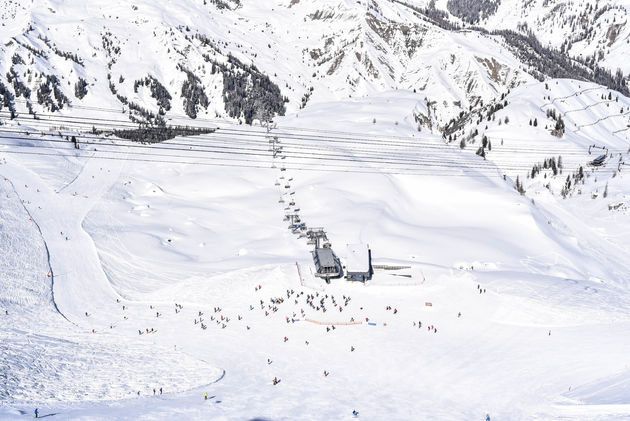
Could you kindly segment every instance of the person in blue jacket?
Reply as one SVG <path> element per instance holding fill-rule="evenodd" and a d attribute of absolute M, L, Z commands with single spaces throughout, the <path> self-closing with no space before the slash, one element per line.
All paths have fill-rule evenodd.
<path fill-rule="evenodd" d="M 39 413 L 37 407 L 34 411 L 35 417 L 36 418 L 38 418 Z"/>

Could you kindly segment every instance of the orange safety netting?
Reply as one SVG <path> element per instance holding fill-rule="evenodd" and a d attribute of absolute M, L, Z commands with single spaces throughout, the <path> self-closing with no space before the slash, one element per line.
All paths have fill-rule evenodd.
<path fill-rule="evenodd" d="M 326 322 L 318 321 L 310 319 L 304 319 L 305 321 L 316 324 L 323 325 L 358 325 L 363 323 L 361 321 L 347 322 Z"/>

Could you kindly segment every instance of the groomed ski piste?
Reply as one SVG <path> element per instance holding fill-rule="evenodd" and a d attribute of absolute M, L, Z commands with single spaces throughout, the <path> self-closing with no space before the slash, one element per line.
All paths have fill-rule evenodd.
<path fill-rule="evenodd" d="M 498 141 L 486 159 L 417 130 L 412 111 L 421 105 L 414 94 L 394 91 L 343 102 L 314 104 L 296 114 L 277 119 L 272 133 L 284 149 L 273 158 L 265 129 L 244 126 L 264 152 L 247 162 L 211 161 L 187 143 L 200 145 L 236 127 L 218 123 L 216 135 L 172 139 L 158 146 L 177 148 L 180 158 L 150 157 L 165 151 L 146 149 L 141 158 L 128 142 L 107 137 L 76 151 L 71 142 L 58 143 L 59 136 L 36 135 L 36 121 L 29 135 L 4 141 L 0 151 L 0 273 L 2 284 L 0 291 L 0 419 L 17 420 L 32 417 L 35 408 L 50 419 L 95 420 L 115 419 L 312 420 L 352 419 L 354 409 L 366 420 L 481 420 L 489 413 L 492 420 L 621 420 L 630 417 L 630 277 L 628 203 L 629 186 L 623 170 L 612 175 L 617 161 L 592 172 L 581 193 L 565 198 L 529 179 L 526 197 L 513 190 L 513 178 L 528 171 L 504 160 Z M 409 267 L 398 271 L 377 270 L 365 285 L 337 279 L 328 284 L 314 277 L 309 244 L 288 229 L 284 214 L 297 210 L 308 227 L 324 227 L 334 249 L 342 256 L 346 244 L 369 243 L 375 265 Z M 530 112 L 514 99 L 510 125 L 488 130 L 505 139 L 503 147 L 524 147 L 517 154 L 523 162 L 536 162 L 541 156 L 523 140 Z M 553 144 L 567 151 L 566 174 L 593 158 L 586 149 L 595 135 L 581 131 Z M 533 84 L 518 97 L 535 108 L 543 105 L 541 84 Z M 627 148 L 627 140 L 615 135 L 607 145 L 611 149 Z M 604 104 L 582 111 L 595 121 Z M 608 199 L 591 197 L 607 181 Z M 559 88 L 574 92 L 572 81 L 559 81 Z M 332 168 L 334 155 L 348 158 Z M 331 154 L 315 165 L 317 153 Z M 614 128 L 597 124 L 601 133 Z M 605 206 L 623 203 L 613 211 Z"/>

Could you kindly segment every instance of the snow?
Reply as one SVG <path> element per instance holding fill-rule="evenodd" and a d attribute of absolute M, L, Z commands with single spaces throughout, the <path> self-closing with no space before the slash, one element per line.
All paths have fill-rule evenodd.
<path fill-rule="evenodd" d="M 37 0 L 31 3 L 2 2 L 7 12 L 24 7 L 15 17 L 3 15 L 0 34 L 11 41 L 0 46 L 2 76 L 7 73 L 18 41 L 44 48 L 44 35 L 61 50 L 80 53 L 84 66 L 57 56 L 33 57 L 32 72 L 63 75 L 62 88 L 74 104 L 59 115 L 93 120 L 60 121 L 58 117 L 6 122 L 0 152 L 0 419 L 22 419 L 38 407 L 41 415 L 74 420 L 126 419 L 307 420 L 351 419 L 353 409 L 365 420 L 482 420 L 488 412 L 494 420 L 621 420 L 630 417 L 629 367 L 630 361 L 630 235 L 628 175 L 619 162 L 628 161 L 630 99 L 597 85 L 571 80 L 534 81 L 495 39 L 469 31 L 447 32 L 427 23 L 402 6 L 388 2 L 317 1 L 247 2 L 235 10 L 221 10 L 200 0 L 182 2 Z M 290 99 L 287 115 L 273 120 L 282 151 L 274 160 L 264 128 L 222 121 L 221 76 L 204 70 L 204 47 L 191 36 L 197 31 L 218 43 L 217 61 L 232 54 L 266 72 Z M 170 140 L 157 145 L 134 144 L 106 135 L 77 151 L 62 137 L 95 127 L 108 131 L 128 120 L 106 83 L 109 70 L 120 92 L 150 109 L 157 109 L 144 87 L 135 94 L 132 81 L 154 74 L 173 94 L 173 110 L 166 115 L 171 123 L 218 127 L 216 133 Z M 366 284 L 316 278 L 307 240 L 291 232 L 286 214 L 298 214 L 307 227 L 322 227 L 338 256 L 348 244 L 370 244 L 375 272 Z M 485 159 L 475 155 L 478 142 L 463 149 L 433 133 L 480 98 L 487 104 L 503 94 L 508 103 L 493 119 L 467 122 L 457 140 L 476 128 L 493 143 Z M 184 118 L 180 94 L 183 76 L 178 63 L 198 70 L 212 104 L 195 122 Z M 515 26 L 520 8 L 505 0 L 487 27 Z M 531 166 L 562 154 L 564 171 L 554 176 L 549 168 L 531 179 Z M 586 168 L 591 145 L 607 146 L 610 158 L 602 168 Z M 587 176 L 564 198 L 560 195 L 565 179 L 583 165 Z M 548 108 L 562 114 L 567 130 L 561 138 L 551 135 Z M 78 76 L 90 81 L 89 94 L 81 101 L 71 96 Z M 101 41 L 105 32 L 122 50 L 115 58 L 106 54 Z M 224 153 L 234 147 L 250 148 L 256 153 L 246 156 Z M 522 196 L 513 188 L 517 175 L 527 191 Z M 403 25 L 410 28 L 408 37 L 389 29 Z M 304 109 L 300 99 L 313 86 L 313 94 Z M 614 66 L 619 53 L 606 56 Z"/>
<path fill-rule="evenodd" d="M 369 273 L 370 270 L 369 263 L 368 247 L 364 244 L 348 244 L 346 248 L 346 254 L 345 258 L 346 270 L 350 272 L 356 272 Z"/>
<path fill-rule="evenodd" d="M 537 196 L 535 206 L 501 178 L 500 160 L 493 171 L 475 169 L 480 158 L 428 136 L 421 137 L 436 148 L 421 149 L 422 158 L 453 159 L 474 172 L 390 174 L 383 169 L 400 165 L 347 164 L 381 170 L 370 174 L 298 170 L 303 158 L 292 158 L 286 138 L 285 172 L 271 168 L 272 154 L 259 158 L 268 168 L 239 168 L 98 159 L 108 152 L 87 151 L 94 159 L 2 154 L 2 251 L 1 272 L 9 287 L 0 291 L 2 349 L 5 360 L 0 418 L 14 419 L 33 411 L 73 419 L 155 419 L 175 417 L 190 419 L 346 419 L 356 408 L 362 419 L 480 419 L 489 412 L 493 419 L 624 419 L 630 408 L 625 379 L 630 351 L 630 308 L 624 298 L 630 278 L 627 237 L 618 237 L 613 244 L 585 225 L 575 212 L 601 215 L 601 207 L 589 208 L 590 199 Z M 411 117 L 416 104 L 409 93 L 392 92 L 368 98 L 313 106 L 279 122 L 278 139 L 299 127 L 312 128 L 326 120 L 326 130 L 370 136 L 418 136 Z M 378 270 L 365 286 L 336 279 L 329 286 L 312 276 L 311 247 L 287 229 L 278 178 L 289 179 L 296 207 L 308 226 L 324 226 L 333 248 L 355 243 L 370 243 L 375 264 L 410 267 L 396 270 Z M 412 157 L 416 148 L 374 142 L 389 157 Z M 601 219 L 603 226 L 628 230 L 625 218 Z M 314 294 L 316 307 L 324 297 L 326 314 L 307 305 L 308 294 Z M 329 149 L 357 153 L 350 145 L 327 143 Z M 298 146 L 306 148 L 324 144 L 304 137 Z M 328 326 L 353 319 L 363 324 Z M 192 141 L 179 138 L 164 144 Z M 201 329 L 199 310 L 207 328 Z"/>

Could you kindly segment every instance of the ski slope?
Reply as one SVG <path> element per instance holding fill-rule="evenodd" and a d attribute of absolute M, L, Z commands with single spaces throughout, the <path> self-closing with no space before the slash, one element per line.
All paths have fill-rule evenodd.
<path fill-rule="evenodd" d="M 241 127 L 267 150 L 246 167 L 205 165 L 200 153 L 178 151 L 181 163 L 132 161 L 134 150 L 124 141 L 109 138 L 76 153 L 70 143 L 54 143 L 55 136 L 23 136 L 0 149 L 0 226 L 1 273 L 0 328 L 2 353 L 0 418 L 13 420 L 31 416 L 33 410 L 62 419 L 350 419 L 355 409 L 361 419 L 483 419 L 488 412 L 493 420 L 626 419 L 630 413 L 628 389 L 630 310 L 626 297 L 630 276 L 627 235 L 610 240 L 605 233 L 628 231 L 628 224 L 620 210 L 605 217 L 590 197 L 520 196 L 503 176 L 505 163 L 482 158 L 418 130 L 414 114 L 425 106 L 412 92 L 394 91 L 331 103 L 315 103 L 296 114 L 277 120 L 276 134 L 284 151 L 274 159 L 263 129 Z M 347 243 L 369 243 L 375 265 L 408 266 L 398 271 L 378 269 L 367 286 L 335 279 L 328 285 L 312 277 L 311 246 L 288 229 L 284 215 L 297 209 L 308 227 L 324 227 L 334 250 L 341 255 Z M 332 130 L 347 137 L 345 142 L 309 137 L 304 129 Z M 613 196 L 601 205 L 628 199 L 624 172 L 620 172 Z M 214 135 L 169 140 L 159 147 L 210 142 L 221 137 Z M 59 156 L 26 155 L 28 142 Z M 296 150 L 328 155 L 324 161 L 312 161 Z M 112 141 L 126 152 L 111 160 Z M 330 168 L 334 156 L 356 156 Z M 586 216 L 601 222 L 604 232 L 586 223 Z"/>

